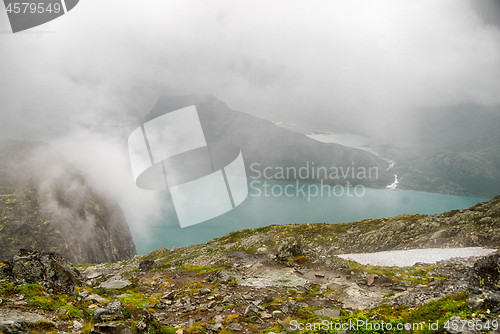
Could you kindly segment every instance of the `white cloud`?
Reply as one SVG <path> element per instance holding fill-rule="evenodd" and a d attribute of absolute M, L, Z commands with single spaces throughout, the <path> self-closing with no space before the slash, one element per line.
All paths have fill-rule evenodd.
<path fill-rule="evenodd" d="M 230 107 L 271 119 L 286 120 L 313 126 L 317 124 L 327 128 L 349 121 L 380 130 L 390 117 L 402 119 L 417 109 L 466 103 L 490 105 L 500 104 L 500 30 L 495 26 L 485 24 L 466 0 L 382 0 L 319 1 L 150 0 L 143 2 L 120 0 L 81 0 L 78 6 L 66 15 L 30 32 L 9 35 L 6 12 L 0 11 L 0 129 L 0 137 L 49 141 L 117 196 L 125 210 L 133 203 L 138 209 L 128 215 L 138 222 L 145 221 L 156 202 L 150 192 L 142 192 L 122 180 L 131 178 L 124 143 L 135 117 L 148 113 L 159 95 L 167 93 L 212 94 L 228 103 Z"/>

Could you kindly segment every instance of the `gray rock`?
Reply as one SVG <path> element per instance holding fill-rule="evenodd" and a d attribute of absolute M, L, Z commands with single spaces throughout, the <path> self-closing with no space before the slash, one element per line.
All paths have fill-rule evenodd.
<path fill-rule="evenodd" d="M 94 319 L 98 321 L 101 320 L 108 320 L 112 315 L 112 311 L 106 308 L 97 308 L 96 310 L 95 308 L 93 315 Z"/>
<path fill-rule="evenodd" d="M 176 289 L 171 291 L 165 294 L 161 297 L 161 299 L 172 300 L 174 299 L 177 293 Z"/>
<path fill-rule="evenodd" d="M 145 331 L 147 328 L 147 326 L 145 322 L 143 321 L 139 321 L 136 326 L 136 329 L 139 331 Z"/>
<path fill-rule="evenodd" d="M 473 268 L 470 274 L 470 286 L 475 287 L 484 288 L 494 290 L 500 290 L 500 253 L 498 253 L 482 258 L 475 263 Z"/>
<path fill-rule="evenodd" d="M 468 301 L 469 305 L 472 309 L 488 309 L 495 310 L 500 309 L 500 292 L 492 291 L 485 291 L 478 294 L 472 294 L 468 297 Z"/>
<path fill-rule="evenodd" d="M 289 322 L 278 320 L 278 323 L 285 328 L 286 331 L 293 331 L 294 329 L 293 327 Z"/>
<path fill-rule="evenodd" d="M 244 312 L 244 316 L 248 316 L 253 313 L 255 313 L 255 314 L 259 312 L 259 308 L 255 305 L 253 304 L 249 304 L 246 308 Z"/>
<path fill-rule="evenodd" d="M 99 272 L 91 272 L 87 274 L 87 279 L 94 279 L 99 277 L 103 274 Z"/>
<path fill-rule="evenodd" d="M 480 219 L 479 222 L 482 223 L 490 223 L 494 220 L 490 217 L 484 217 Z"/>
<path fill-rule="evenodd" d="M 46 318 L 40 315 L 33 313 L 23 312 L 15 310 L 0 309 L 0 333 L 29 333 L 28 325 L 43 321 L 49 323 L 53 323 Z"/>
<path fill-rule="evenodd" d="M 81 283 L 81 276 L 77 269 L 72 268 L 71 264 L 58 254 L 54 253 L 40 253 L 34 250 L 20 249 L 18 255 L 13 256 L 12 260 L 8 262 L 7 266 L 3 266 L 2 271 L 4 277 L 13 278 L 20 283 L 40 284 L 59 293 L 73 293 L 75 285 Z"/>
<path fill-rule="evenodd" d="M 256 252 L 260 254 L 264 254 L 267 253 L 268 249 L 265 247 L 261 247 L 257 249 Z"/>
<path fill-rule="evenodd" d="M 294 238 L 290 237 L 284 241 L 278 250 L 278 251 L 275 257 L 277 261 L 282 261 L 280 262 L 286 261 L 290 258 L 292 258 L 303 254 L 303 251 L 301 246 L 299 242 Z"/>
<path fill-rule="evenodd" d="M 93 294 L 89 295 L 85 298 L 88 300 L 100 303 L 107 303 L 108 301 L 108 299 L 102 297 L 96 294 Z M 85 289 L 84 291 L 86 291 Z"/>
<path fill-rule="evenodd" d="M 264 311 L 264 312 L 261 313 L 261 318 L 264 319 L 269 319 L 273 318 L 273 315 L 269 313 Z"/>
<path fill-rule="evenodd" d="M 152 260 L 147 260 L 140 262 L 139 266 L 139 270 L 142 271 L 148 271 L 154 269 L 156 266 L 155 262 Z"/>
<path fill-rule="evenodd" d="M 273 318 L 280 318 L 284 315 L 283 314 L 282 312 L 278 310 L 274 310 L 272 313 Z"/>
<path fill-rule="evenodd" d="M 248 300 L 252 300 L 253 298 L 252 294 L 248 293 L 250 294 L 246 294 L 242 296 L 243 299 Z"/>
<path fill-rule="evenodd" d="M 215 332 L 219 332 L 223 327 L 221 323 L 217 323 L 213 325 L 212 324 L 208 324 L 206 325 L 207 329 L 208 329 Z"/>
<path fill-rule="evenodd" d="M 210 294 L 211 292 L 211 290 L 207 288 L 200 288 L 199 293 L 203 295 Z"/>
<path fill-rule="evenodd" d="M 115 300 L 107 305 L 106 304 L 106 308 L 113 312 L 119 312 L 123 310 L 123 306 L 120 300 Z"/>
<path fill-rule="evenodd" d="M 219 271 L 215 273 L 216 277 L 216 281 L 220 284 L 227 284 L 235 279 L 234 275 L 231 272 L 227 271 Z"/>
<path fill-rule="evenodd" d="M 79 329 L 83 328 L 83 324 L 81 322 L 74 320 L 73 323 L 73 329 L 76 330 L 81 330 Z"/>
<path fill-rule="evenodd" d="M 287 314 L 293 314 L 297 312 L 300 308 L 299 306 L 293 303 L 290 301 L 288 302 L 284 303 L 283 304 L 281 308 L 281 312 Z"/>
<path fill-rule="evenodd" d="M 326 309 L 317 310 L 313 312 L 316 315 L 322 317 L 332 318 L 336 318 L 340 317 L 340 310 L 336 309 L 332 309 L 324 308 Z"/>
<path fill-rule="evenodd" d="M 57 314 L 58 317 L 61 317 L 66 315 L 68 311 L 64 309 L 62 310 L 60 310 Z"/>
<path fill-rule="evenodd" d="M 458 325 L 456 330 L 455 328 L 454 330 L 453 326 L 453 324 L 449 330 L 448 328 L 448 333 L 453 334 L 471 334 L 480 333 L 477 331 L 469 329 L 467 325 L 462 327 L 461 321 L 464 321 L 458 316 L 452 316 L 449 320 L 451 324 L 455 323 Z"/>
<path fill-rule="evenodd" d="M 132 284 L 129 280 L 122 278 L 119 276 L 115 276 L 104 282 L 100 284 L 100 287 L 106 289 L 121 289 L 131 285 Z"/>
<path fill-rule="evenodd" d="M 229 324 L 226 328 L 226 329 L 234 331 L 242 331 L 243 329 L 243 328 L 240 324 L 236 323 L 233 323 Z"/>
<path fill-rule="evenodd" d="M 107 304 L 105 309 L 109 310 L 110 314 L 103 317 L 109 320 L 114 320 L 119 319 L 123 317 L 123 310 L 124 308 L 121 302 L 117 299 L 112 302 Z"/>
<path fill-rule="evenodd" d="M 92 329 L 91 333 L 100 334 L 133 334 L 133 332 L 130 328 L 123 324 L 109 325 L 111 324 L 95 324 L 93 329 Z"/>

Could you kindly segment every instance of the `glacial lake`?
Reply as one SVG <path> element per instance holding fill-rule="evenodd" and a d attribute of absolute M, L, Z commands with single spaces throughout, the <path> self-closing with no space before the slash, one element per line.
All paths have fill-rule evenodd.
<path fill-rule="evenodd" d="M 296 191 L 302 185 L 290 182 L 268 181 L 268 186 L 274 187 L 274 195 L 269 190 L 266 194 L 262 183 L 255 183 L 250 188 L 248 197 L 240 206 L 220 216 L 196 225 L 184 228 L 180 228 L 175 211 L 168 193 L 161 194 L 165 199 L 165 208 L 157 221 L 151 221 L 148 226 L 142 226 L 140 230 L 132 231 L 138 254 L 145 254 L 161 247 L 169 248 L 186 246 L 207 241 L 234 231 L 271 225 L 313 223 L 339 223 L 356 221 L 364 219 L 390 217 L 406 214 L 433 214 L 467 207 L 489 199 L 440 194 L 406 190 L 370 189 L 372 188 L 357 189 L 357 194 L 352 187 L 342 193 L 337 186 L 335 192 L 323 192 L 323 196 L 312 193 Z M 280 193 L 279 189 L 282 189 L 289 184 L 289 196 Z"/>

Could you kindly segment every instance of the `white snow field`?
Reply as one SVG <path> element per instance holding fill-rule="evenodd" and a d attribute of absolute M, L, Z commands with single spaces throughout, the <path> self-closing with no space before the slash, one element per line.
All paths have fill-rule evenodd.
<path fill-rule="evenodd" d="M 386 251 L 370 253 L 343 254 L 338 256 L 344 259 L 352 260 L 365 265 L 388 266 L 399 266 L 397 267 L 411 266 L 417 263 L 427 263 L 432 264 L 436 262 L 453 258 L 465 258 L 479 256 L 485 256 L 493 253 L 497 250 L 478 247 L 469 247 L 467 248 L 434 248 L 420 249 L 402 250 Z"/>

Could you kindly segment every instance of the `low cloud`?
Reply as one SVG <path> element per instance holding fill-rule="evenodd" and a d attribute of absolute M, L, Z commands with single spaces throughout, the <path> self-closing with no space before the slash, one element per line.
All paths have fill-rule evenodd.
<path fill-rule="evenodd" d="M 389 0 L 379 1 L 237 1 L 221 0 L 216 2 L 175 0 L 171 1 L 152 0 L 145 3 L 117 0 L 96 3 L 82 0 L 74 10 L 60 18 L 26 33 L 10 34 L 5 10 L 0 11 L 0 118 L 0 138 L 39 140 L 48 142 L 119 200 L 132 226 L 144 225 L 159 208 L 157 193 L 139 190 L 133 183 L 126 148 L 126 137 L 135 128 L 137 119 L 149 112 L 160 94 L 212 94 L 228 103 L 231 108 L 266 118 L 330 130 L 349 128 L 377 134 L 418 117 L 420 110 L 470 103 L 487 106 L 500 105 L 500 32 L 497 15 L 479 10 L 472 0 L 414 1 Z"/>

